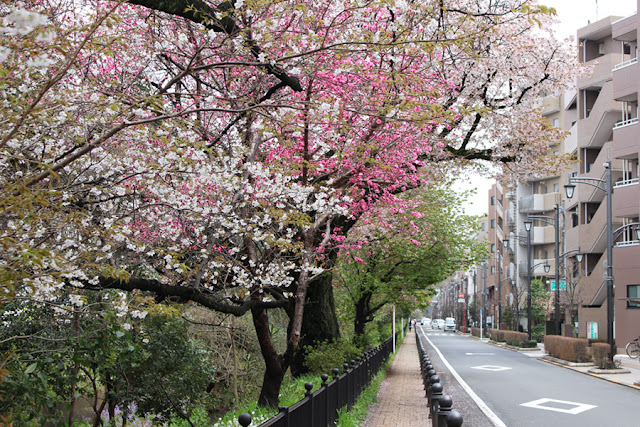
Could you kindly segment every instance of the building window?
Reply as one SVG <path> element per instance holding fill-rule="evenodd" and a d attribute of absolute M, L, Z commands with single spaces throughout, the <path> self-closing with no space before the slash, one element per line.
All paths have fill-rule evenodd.
<path fill-rule="evenodd" d="M 559 127 L 559 120 L 558 118 L 554 118 L 553 121 L 553 127 Z"/>
<path fill-rule="evenodd" d="M 491 244 L 491 252 L 494 253 L 495 253 L 496 249 L 496 244 Z"/>
<path fill-rule="evenodd" d="M 559 191 L 559 185 L 560 184 L 557 183 L 553 184 L 553 191 L 554 193 L 558 193 Z"/>
<path fill-rule="evenodd" d="M 491 268 L 491 275 L 495 275 L 496 273 L 496 268 L 497 267 L 493 266 Z"/>
<path fill-rule="evenodd" d="M 491 221 L 491 229 L 495 229 L 496 221 L 497 220 L 493 219 Z"/>
<path fill-rule="evenodd" d="M 496 203 L 496 198 L 495 196 L 491 196 L 491 204 L 493 207 Z"/>
<path fill-rule="evenodd" d="M 639 298 L 640 296 L 640 285 L 627 285 L 627 298 Z M 637 302 L 627 301 L 627 307 L 630 308 L 640 308 L 640 302 Z"/>

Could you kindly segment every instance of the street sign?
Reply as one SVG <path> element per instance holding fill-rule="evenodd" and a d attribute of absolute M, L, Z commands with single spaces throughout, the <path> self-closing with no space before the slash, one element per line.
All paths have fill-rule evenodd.
<path fill-rule="evenodd" d="M 566 281 L 564 280 L 560 280 L 560 290 L 566 290 Z M 555 291 L 556 289 L 556 284 L 555 280 L 551 280 L 550 283 L 551 285 L 550 290 Z"/>
<path fill-rule="evenodd" d="M 590 339 L 598 339 L 598 322 L 587 322 L 587 338 Z"/>
<path fill-rule="evenodd" d="M 465 294 L 463 293 L 459 293 L 458 296 L 458 302 L 460 303 L 464 303 L 465 301 Z"/>

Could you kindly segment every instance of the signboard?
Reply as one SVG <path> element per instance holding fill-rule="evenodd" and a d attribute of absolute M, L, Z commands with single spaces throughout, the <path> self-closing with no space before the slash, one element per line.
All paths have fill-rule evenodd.
<path fill-rule="evenodd" d="M 459 293 L 458 296 L 458 302 L 460 303 L 464 303 L 465 301 L 465 294 L 463 293 Z"/>
<path fill-rule="evenodd" d="M 598 322 L 587 322 L 587 338 L 590 339 L 598 339 Z"/>
<path fill-rule="evenodd" d="M 564 280 L 560 280 L 560 290 L 566 290 L 566 281 Z M 550 290 L 555 291 L 556 289 L 556 285 L 555 280 L 551 280 L 550 283 L 551 285 Z"/>

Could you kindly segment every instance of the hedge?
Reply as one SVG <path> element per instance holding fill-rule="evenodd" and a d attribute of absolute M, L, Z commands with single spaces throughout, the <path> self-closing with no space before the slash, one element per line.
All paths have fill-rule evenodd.
<path fill-rule="evenodd" d="M 583 338 L 575 338 L 552 335 L 548 335 L 544 337 L 544 343 L 545 349 L 550 356 L 572 362 L 580 363 L 589 361 L 589 355 L 587 351 L 588 345 L 588 340 Z"/>

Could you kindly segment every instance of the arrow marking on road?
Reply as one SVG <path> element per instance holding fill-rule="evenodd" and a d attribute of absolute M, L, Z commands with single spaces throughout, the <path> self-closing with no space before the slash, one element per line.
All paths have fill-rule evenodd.
<path fill-rule="evenodd" d="M 532 408 L 560 412 L 575 415 L 580 413 L 598 407 L 595 405 L 578 403 L 547 398 L 543 398 L 530 402 L 519 405 Z M 555 405 L 553 406 L 545 406 L 545 404 L 550 405 Z"/>
<path fill-rule="evenodd" d="M 513 369 L 509 367 L 496 366 L 492 365 L 484 365 L 482 366 L 472 367 L 472 369 L 484 370 L 489 371 L 495 371 L 493 372 L 508 370 Z"/>

